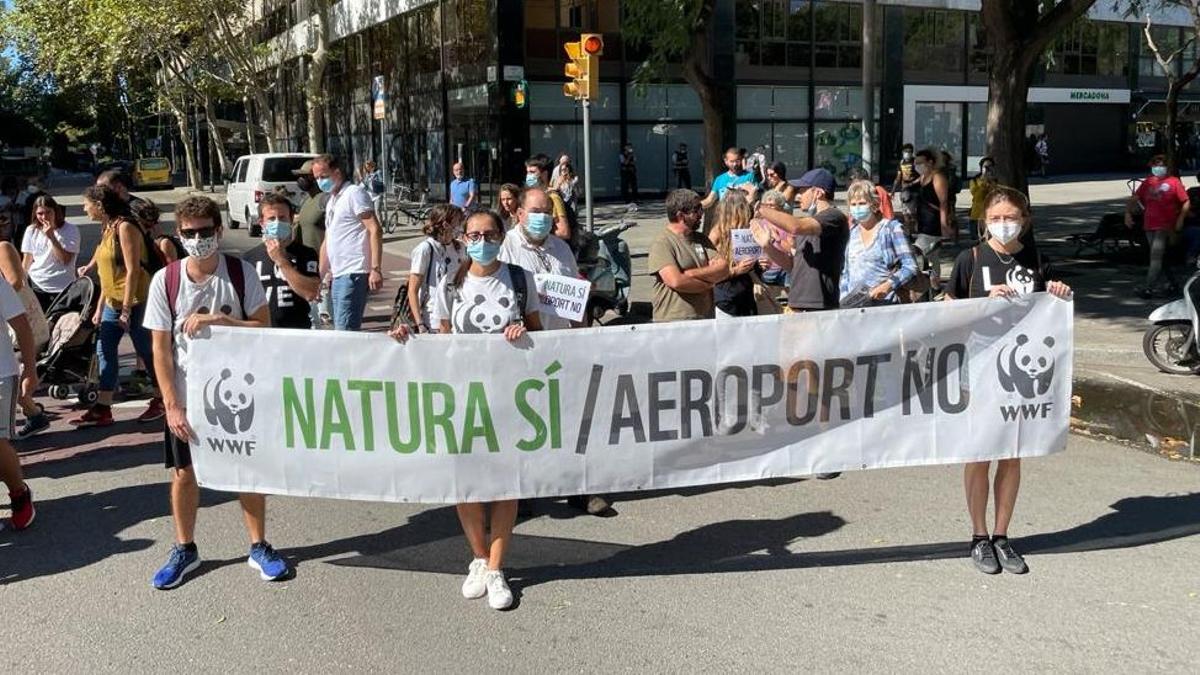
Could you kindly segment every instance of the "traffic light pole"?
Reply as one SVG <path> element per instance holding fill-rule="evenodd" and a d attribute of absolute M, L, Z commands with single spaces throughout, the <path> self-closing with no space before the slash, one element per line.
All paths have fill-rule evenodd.
<path fill-rule="evenodd" d="M 589 232 L 594 232 L 593 215 L 592 174 L 590 132 L 590 100 L 582 99 L 583 115 L 583 152 L 585 195 L 585 211 L 586 225 Z"/>

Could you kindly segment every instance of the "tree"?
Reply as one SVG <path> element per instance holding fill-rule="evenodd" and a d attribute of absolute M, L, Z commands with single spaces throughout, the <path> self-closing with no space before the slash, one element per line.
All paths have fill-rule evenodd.
<path fill-rule="evenodd" d="M 729 122 L 728 108 L 722 99 L 720 86 L 713 76 L 710 48 L 712 41 L 711 30 L 716 0 L 625 0 L 622 4 L 624 15 L 622 25 L 623 36 L 631 45 L 648 49 L 649 54 L 635 72 L 635 82 L 640 86 L 660 80 L 668 64 L 678 62 L 684 78 L 698 94 L 703 113 L 706 163 L 705 170 L 706 182 L 714 179 L 716 162 L 723 154 L 726 127 Z"/>
<path fill-rule="evenodd" d="M 324 110 L 325 103 L 324 88 L 324 77 L 329 61 L 329 52 L 328 48 L 331 0 L 315 0 L 315 13 L 312 17 L 308 42 L 307 75 L 304 88 L 307 119 L 308 152 L 320 155 L 325 152 Z"/>
<path fill-rule="evenodd" d="M 1144 38 L 1160 69 L 1168 82 L 1168 90 L 1165 104 L 1166 110 L 1166 154 L 1168 169 L 1173 175 L 1178 173 L 1178 158 L 1177 123 L 1179 94 L 1200 75 L 1200 51 L 1193 49 L 1191 57 L 1185 62 L 1184 54 L 1200 40 L 1200 0 L 1162 0 L 1159 8 L 1176 7 L 1184 7 L 1189 11 L 1192 21 L 1192 35 L 1186 38 L 1178 48 L 1168 51 L 1169 45 L 1160 44 L 1154 38 L 1151 12 L 1147 10 L 1143 34 Z M 1186 71 L 1181 69 L 1186 65 Z"/>
<path fill-rule="evenodd" d="M 1025 161 L 1025 123 L 1028 93 L 1035 67 L 1058 34 L 1085 13 L 1096 0 L 1060 0 L 1053 2 L 1042 0 L 982 0 L 980 19 L 991 60 L 986 134 L 989 155 L 993 158 L 998 181 L 1026 192 L 1028 188 Z"/>

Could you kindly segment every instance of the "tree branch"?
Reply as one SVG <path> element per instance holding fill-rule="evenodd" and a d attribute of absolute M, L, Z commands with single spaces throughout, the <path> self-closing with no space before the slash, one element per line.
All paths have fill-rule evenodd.
<path fill-rule="evenodd" d="M 1027 42 L 1035 52 L 1039 53 L 1043 51 L 1056 36 L 1069 25 L 1087 12 L 1096 0 L 1060 0 L 1039 19 L 1030 34 Z"/>

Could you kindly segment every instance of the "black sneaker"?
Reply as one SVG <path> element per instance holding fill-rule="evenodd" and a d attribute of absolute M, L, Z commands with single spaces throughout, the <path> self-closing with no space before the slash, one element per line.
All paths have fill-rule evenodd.
<path fill-rule="evenodd" d="M 995 548 L 993 547 L 992 542 L 986 539 L 978 539 L 972 544 L 971 553 L 971 557 L 977 569 L 986 574 L 999 574 L 1001 571 L 1001 567 L 997 559 Z"/>
<path fill-rule="evenodd" d="M 50 427 L 50 421 L 43 408 L 39 413 L 27 417 L 24 423 L 16 433 L 16 437 L 18 440 L 27 438 Z"/>
<path fill-rule="evenodd" d="M 1002 538 L 998 537 L 993 540 L 992 544 L 1000 565 L 1004 571 L 1013 574 L 1024 574 L 1029 571 L 1027 566 L 1022 557 L 1014 550 L 1006 537 Z"/>
<path fill-rule="evenodd" d="M 827 473 L 818 473 L 815 477 L 820 480 L 831 480 L 840 477 L 841 472 L 829 472 Z"/>

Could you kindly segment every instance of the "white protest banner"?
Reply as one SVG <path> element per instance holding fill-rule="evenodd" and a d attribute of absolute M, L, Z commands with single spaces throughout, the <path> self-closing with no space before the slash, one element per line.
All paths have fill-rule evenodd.
<path fill-rule="evenodd" d="M 1072 377 L 1072 303 L 1041 294 L 1017 299 L 982 299 L 715 321 L 567 330 L 532 334 L 512 345 L 497 335 L 418 335 L 403 346 L 382 335 L 341 332 L 219 328 L 193 343 L 188 375 L 189 420 L 198 436 L 192 450 L 198 478 L 207 487 L 231 491 L 389 501 L 454 502 L 604 493 L 701 485 L 826 472 L 1040 456 L 1062 449 L 1067 439 Z"/>
<path fill-rule="evenodd" d="M 757 259 L 762 257 L 762 247 L 756 242 L 750 229 L 735 229 L 730 231 L 731 239 L 733 262 L 738 262 L 745 259 Z"/>
<path fill-rule="evenodd" d="M 539 310 L 544 313 L 573 321 L 583 322 L 591 287 L 591 281 L 559 275 L 540 273 L 533 275 L 539 300 Z"/>

